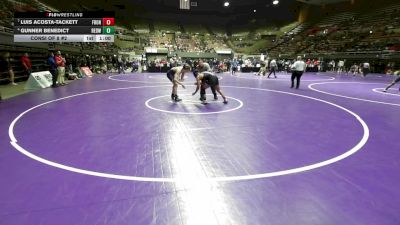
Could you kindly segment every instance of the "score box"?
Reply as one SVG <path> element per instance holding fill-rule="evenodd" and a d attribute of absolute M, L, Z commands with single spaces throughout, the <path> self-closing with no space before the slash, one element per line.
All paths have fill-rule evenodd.
<path fill-rule="evenodd" d="M 97 42 L 114 42 L 114 35 L 95 35 L 96 40 L 94 41 Z"/>
<path fill-rule="evenodd" d="M 112 26 L 103 26 L 103 34 L 114 34 L 115 28 Z"/>
<path fill-rule="evenodd" d="M 103 22 L 102 25 L 105 26 L 114 26 L 115 21 L 114 18 L 103 18 L 102 21 Z"/>
<path fill-rule="evenodd" d="M 24 13 L 16 12 L 14 14 L 14 23 L 18 26 L 14 26 L 14 42 L 86 42 L 114 42 L 115 27 L 115 13 L 106 11 L 102 12 L 88 12 L 28 12 Z"/>

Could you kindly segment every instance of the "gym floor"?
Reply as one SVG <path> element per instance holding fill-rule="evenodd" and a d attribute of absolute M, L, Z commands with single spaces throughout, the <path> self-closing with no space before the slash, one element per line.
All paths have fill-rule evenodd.
<path fill-rule="evenodd" d="M 223 104 L 221 96 L 216 102 L 207 88 L 207 104 L 200 104 L 199 95 L 192 96 L 195 80 L 191 74 L 185 79 L 186 89 L 178 88 L 178 94 L 184 101 L 176 103 L 170 101 L 171 85 L 165 74 L 143 73 L 144 74 L 101 75 L 76 81 L 62 87 L 31 92 L 4 100 L 0 104 L 0 224 L 9 225 L 19 224 L 62 225 L 155 224 L 209 225 L 213 224 L 312 225 L 400 225 L 400 143 L 399 138 L 400 116 L 400 94 L 398 84 L 384 94 L 382 90 L 393 79 L 387 75 L 371 74 L 365 78 L 333 73 L 307 73 L 303 75 L 300 89 L 290 89 L 290 74 L 278 73 L 276 79 L 238 73 L 235 77 L 228 73 L 219 74 L 221 90 L 228 96 L 228 104 Z"/>

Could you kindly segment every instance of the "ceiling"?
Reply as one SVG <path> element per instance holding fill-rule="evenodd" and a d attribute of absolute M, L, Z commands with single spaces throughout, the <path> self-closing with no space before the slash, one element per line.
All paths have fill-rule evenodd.
<path fill-rule="evenodd" d="M 342 2 L 349 2 L 349 0 L 296 0 L 298 1 L 310 4 L 321 5 L 326 4 L 330 4 Z"/>
<path fill-rule="evenodd" d="M 40 0 L 44 3 L 61 11 L 99 10 L 115 11 L 117 20 L 123 25 L 127 25 L 133 21 L 144 20 L 165 20 L 194 23 L 205 23 L 225 26 L 228 25 L 233 26 L 241 24 L 248 24 L 250 20 L 255 24 L 276 24 L 294 21 L 299 13 L 301 7 L 305 2 L 311 4 L 321 4 L 338 2 L 344 0 L 280 0 L 279 5 L 273 5 L 271 0 L 227 0 L 231 3 L 229 7 L 223 7 L 224 0 L 187 0 L 191 2 L 197 2 L 197 6 L 193 7 L 189 10 L 179 10 L 179 0 L 84 0 L 70 0 L 66 1 L 52 0 Z"/>

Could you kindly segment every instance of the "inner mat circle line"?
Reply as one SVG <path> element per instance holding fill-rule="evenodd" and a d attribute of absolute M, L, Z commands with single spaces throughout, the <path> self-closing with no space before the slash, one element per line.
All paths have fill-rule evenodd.
<path fill-rule="evenodd" d="M 150 109 L 161 112 L 173 114 L 190 115 L 204 115 L 217 114 L 230 112 L 235 111 L 243 107 L 243 105 L 244 105 L 242 101 L 236 98 L 230 97 L 231 96 L 226 96 L 228 100 L 232 99 L 238 102 L 239 102 L 239 106 L 233 108 L 220 111 L 208 112 L 194 112 L 196 113 L 190 112 L 185 112 L 175 111 L 177 112 L 165 110 L 157 108 L 154 107 L 150 105 L 150 103 L 152 100 L 162 98 L 169 97 L 169 95 L 161 95 L 163 96 L 159 96 L 148 99 L 145 103 L 145 106 Z M 192 96 L 189 94 L 184 94 L 181 96 Z M 220 102 L 213 101 L 214 103 L 218 103 L 222 104 L 224 103 Z M 173 103 L 176 104 L 183 104 L 180 102 L 178 103 Z M 201 104 L 199 101 L 198 104 Z M 229 104 L 230 103 L 226 104 L 229 105 Z"/>

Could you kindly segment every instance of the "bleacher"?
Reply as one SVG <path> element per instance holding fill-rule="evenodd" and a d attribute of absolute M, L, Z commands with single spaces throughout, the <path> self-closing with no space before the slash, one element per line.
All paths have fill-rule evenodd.
<path fill-rule="evenodd" d="M 150 33 L 150 28 L 148 23 L 136 23 L 134 26 L 133 31 L 140 34 L 146 34 Z"/>
<path fill-rule="evenodd" d="M 215 26 L 211 27 L 209 27 L 209 30 L 211 30 L 211 33 L 218 36 L 222 36 L 226 35 L 227 32 L 225 27 Z"/>
<path fill-rule="evenodd" d="M 297 54 L 327 54 L 339 52 L 371 52 L 392 51 L 399 50 L 400 36 L 397 29 L 400 24 L 400 4 L 393 4 L 395 5 L 386 6 L 373 12 L 363 13 L 365 12 L 343 12 L 323 19 L 315 23 L 308 28 L 297 34 L 285 37 L 286 41 L 280 42 L 275 46 L 269 50 L 269 54 L 276 55 L 285 54 L 293 57 Z"/>
<path fill-rule="evenodd" d="M 159 21 L 154 23 L 154 27 L 155 31 L 160 32 L 165 32 L 170 33 L 178 32 L 180 30 L 178 25 L 174 23 L 167 22 L 163 22 Z"/>
<path fill-rule="evenodd" d="M 0 27 L 4 27 L 1 29 L 4 30 L 4 28 L 12 28 L 12 23 L 13 13 L 12 8 L 13 10 L 13 4 L 12 6 L 11 2 L 2 0 L 1 2 L 0 0 Z"/>
<path fill-rule="evenodd" d="M 297 39 L 300 40 L 297 34 L 300 34 L 312 26 L 311 25 L 310 23 L 294 23 L 282 28 L 280 29 L 282 30 L 284 34 L 280 36 L 279 35 L 275 41 L 275 44 L 266 49 L 269 54 L 276 55 L 280 54 L 281 51 L 282 53 L 283 46 L 289 44 L 287 43 L 294 42 L 296 38 Z M 290 50 L 290 52 L 295 51 L 295 46 L 289 46 Z"/>
<path fill-rule="evenodd" d="M 158 47 L 166 48 L 170 50 L 173 50 L 175 45 L 174 44 L 174 34 L 167 34 L 162 31 L 158 32 L 158 31 L 149 36 L 149 46 L 155 48 L 160 48 Z"/>
<path fill-rule="evenodd" d="M 324 27 L 329 27 L 334 25 L 341 24 L 345 22 L 349 21 L 356 16 L 356 13 L 354 12 L 343 12 L 332 16 L 326 17 L 316 24 L 316 26 L 323 28 Z"/>
<path fill-rule="evenodd" d="M 184 26 L 185 33 L 192 34 L 207 34 L 208 32 L 207 28 L 200 24 L 183 24 L 183 28 Z"/>

